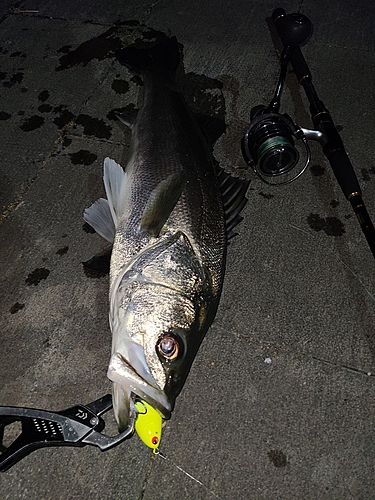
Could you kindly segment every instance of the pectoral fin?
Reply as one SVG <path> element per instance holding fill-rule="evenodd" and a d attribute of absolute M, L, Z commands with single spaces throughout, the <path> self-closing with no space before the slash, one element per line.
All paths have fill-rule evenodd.
<path fill-rule="evenodd" d="M 115 114 L 118 119 L 129 128 L 132 129 L 136 120 L 137 116 L 137 112 L 127 111 L 119 112 L 115 111 Z"/>
<path fill-rule="evenodd" d="M 155 237 L 159 235 L 162 228 L 168 219 L 179 199 L 184 188 L 185 182 L 185 178 L 182 172 L 178 172 L 168 176 L 165 180 L 161 181 L 158 185 L 152 192 L 145 208 L 140 225 L 140 229 Z"/>

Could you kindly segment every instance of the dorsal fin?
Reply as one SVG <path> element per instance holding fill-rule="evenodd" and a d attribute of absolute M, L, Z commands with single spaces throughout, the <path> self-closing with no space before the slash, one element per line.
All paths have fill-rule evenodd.
<path fill-rule="evenodd" d="M 237 234 L 233 232 L 234 227 L 243 219 L 240 214 L 241 211 L 247 202 L 246 193 L 251 180 L 240 179 L 233 177 L 217 165 L 217 175 L 222 196 L 226 224 L 227 240 L 228 240 Z"/>

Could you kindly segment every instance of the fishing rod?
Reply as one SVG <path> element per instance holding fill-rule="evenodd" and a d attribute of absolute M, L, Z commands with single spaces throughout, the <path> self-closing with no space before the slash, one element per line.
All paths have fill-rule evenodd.
<path fill-rule="evenodd" d="M 312 76 L 301 50 L 300 46 L 306 42 L 312 33 L 312 23 L 307 17 L 299 13 L 287 14 L 283 8 L 277 8 L 271 16 L 284 48 L 280 57 L 280 74 L 273 98 L 268 106 L 261 105 L 253 107 L 250 113 L 250 124 L 241 142 L 242 153 L 245 160 L 262 181 L 270 185 L 286 185 L 297 179 L 306 171 L 311 159 L 311 155 L 308 140 L 318 141 L 346 198 L 351 204 L 373 255 L 375 258 L 375 229 L 363 201 L 359 183 L 350 160 L 345 150 L 343 142 L 328 110 L 318 96 L 312 82 Z M 289 115 L 280 113 L 281 96 L 284 86 L 289 63 L 291 64 L 298 81 L 303 88 L 310 104 L 310 111 L 314 129 L 303 128 L 295 124 Z M 305 159 L 301 161 L 299 152 L 295 146 L 296 141 L 301 141 L 305 152 Z M 297 173 L 293 169 L 298 165 Z"/>

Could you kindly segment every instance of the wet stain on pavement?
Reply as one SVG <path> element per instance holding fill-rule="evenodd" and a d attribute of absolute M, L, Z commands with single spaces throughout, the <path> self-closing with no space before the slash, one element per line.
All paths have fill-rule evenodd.
<path fill-rule="evenodd" d="M 16 83 L 20 84 L 23 80 L 24 74 L 20 72 L 17 73 L 12 75 L 10 79 L 10 81 L 12 84 L 16 84 Z"/>
<path fill-rule="evenodd" d="M 111 88 L 118 94 L 124 94 L 128 92 L 129 90 L 129 83 L 125 80 L 119 79 L 115 79 L 112 83 Z"/>
<path fill-rule="evenodd" d="M 76 124 L 83 126 L 84 130 L 84 134 L 88 136 L 93 136 L 98 138 L 109 139 L 111 136 L 111 130 L 112 130 L 111 126 L 107 125 L 103 120 L 98 118 L 94 118 L 86 114 L 80 114 L 76 120 Z"/>
<path fill-rule="evenodd" d="M 178 83 L 190 109 L 194 112 L 202 115 L 215 117 L 225 121 L 225 105 L 224 96 L 222 92 L 223 84 L 220 80 L 214 79 L 206 76 L 193 73 L 188 73 L 182 78 L 178 78 Z"/>
<path fill-rule="evenodd" d="M 12 58 L 14 58 L 18 57 L 22 59 L 24 59 L 28 56 L 26 54 L 21 52 L 22 51 L 17 51 L 10 54 L 11 59 Z"/>
<path fill-rule="evenodd" d="M 73 113 L 66 109 L 62 109 L 62 105 L 53 109 L 54 113 L 60 113 L 53 121 L 53 122 L 60 130 L 66 126 L 70 121 L 74 119 L 75 115 Z"/>
<path fill-rule="evenodd" d="M 25 304 L 23 304 L 16 302 L 9 310 L 11 314 L 14 314 L 18 312 L 24 308 L 25 306 Z"/>
<path fill-rule="evenodd" d="M 94 59 L 99 60 L 103 60 L 109 57 L 113 57 L 116 51 L 120 49 L 122 45 L 121 39 L 118 36 L 119 27 L 112 27 L 100 35 L 84 42 L 75 49 L 71 51 L 69 46 L 62 47 L 58 52 L 65 54 L 59 58 L 59 66 L 54 69 L 57 71 L 65 70 L 80 65 L 85 66 Z"/>
<path fill-rule="evenodd" d="M 62 144 L 62 148 L 66 148 L 70 146 L 72 143 L 72 139 L 69 138 L 65 136 L 63 139 Z"/>
<path fill-rule="evenodd" d="M 370 168 L 372 169 L 367 169 L 363 168 L 361 169 L 361 173 L 363 181 L 370 181 L 371 179 L 371 175 L 375 175 L 375 167 Z"/>
<path fill-rule="evenodd" d="M 121 108 L 115 108 L 108 112 L 106 116 L 109 120 L 118 120 L 118 115 L 117 117 L 116 113 L 121 114 L 132 115 L 133 113 L 135 117 L 136 116 L 138 111 L 135 107 L 134 104 L 130 104 L 126 106 Z"/>
<path fill-rule="evenodd" d="M 259 195 L 266 199 L 271 199 L 275 196 L 272 194 L 268 193 L 268 194 L 263 192 L 259 192 Z"/>
<path fill-rule="evenodd" d="M 339 201 L 337 200 L 332 200 L 330 203 L 330 205 L 334 208 L 335 208 L 339 205 Z"/>
<path fill-rule="evenodd" d="M 48 269 L 44 268 L 37 268 L 29 274 L 25 281 L 29 286 L 34 285 L 34 286 L 38 285 L 41 281 L 46 279 L 49 276 L 50 272 Z"/>
<path fill-rule="evenodd" d="M 87 277 L 93 279 L 99 279 L 104 277 L 107 276 L 107 273 L 94 269 L 93 269 L 86 267 L 85 266 L 83 262 L 83 269 L 86 276 Z"/>
<path fill-rule="evenodd" d="M 163 32 L 150 27 L 147 27 L 147 31 L 142 32 L 142 38 L 138 38 L 135 42 L 135 46 L 142 47 L 144 42 L 148 43 L 150 41 L 155 40 L 166 37 L 166 33 Z M 130 26 L 131 26 L 130 22 L 129 20 L 126 24 Z"/>
<path fill-rule="evenodd" d="M 97 155 L 87 150 L 80 150 L 79 152 L 73 153 L 69 155 L 71 159 L 72 164 L 77 165 L 85 165 L 87 166 L 93 164 L 96 160 L 97 159 Z"/>
<path fill-rule="evenodd" d="M 39 128 L 43 125 L 45 120 L 44 117 L 38 115 L 34 115 L 29 118 L 25 120 L 23 124 L 19 127 L 24 131 L 27 132 L 35 130 Z"/>
<path fill-rule="evenodd" d="M 71 50 L 72 46 L 71 45 L 68 45 L 64 46 L 57 50 L 58 53 L 67 54 L 72 51 Z"/>
<path fill-rule="evenodd" d="M 50 96 L 50 94 L 48 90 L 46 90 L 42 91 L 38 96 L 38 99 L 42 102 L 43 102 L 47 101 Z"/>
<path fill-rule="evenodd" d="M 60 249 L 55 253 L 60 256 L 61 256 L 65 255 L 68 251 L 69 250 L 69 246 L 66 246 Z"/>
<path fill-rule="evenodd" d="M 43 104 L 38 107 L 38 111 L 42 113 L 47 113 L 51 112 L 53 108 L 52 107 L 50 104 Z"/>
<path fill-rule="evenodd" d="M 3 86 L 7 88 L 11 88 L 12 87 L 16 84 L 20 84 L 22 81 L 24 76 L 23 73 L 19 72 L 14 74 L 8 79 L 9 80 L 3 81 Z M 5 79 L 7 77 L 6 73 L 2 73 L 1 75 L 5 77 L 1 79 Z"/>
<path fill-rule="evenodd" d="M 317 177 L 321 176 L 325 174 L 325 168 L 318 164 L 315 164 L 310 167 L 310 170 L 313 176 Z"/>
<path fill-rule="evenodd" d="M 288 464 L 287 457 L 282 451 L 278 450 L 270 450 L 267 455 L 268 455 L 269 460 L 272 462 L 275 467 L 279 468 L 284 467 Z"/>
<path fill-rule="evenodd" d="M 311 229 L 317 232 L 322 230 L 329 236 L 342 236 L 345 232 L 344 224 L 336 217 L 331 217 L 323 218 L 316 214 L 311 213 L 307 218 L 307 221 Z"/>
<path fill-rule="evenodd" d="M 12 115 L 4 111 L 0 111 L 0 120 L 6 120 L 10 119 Z"/>

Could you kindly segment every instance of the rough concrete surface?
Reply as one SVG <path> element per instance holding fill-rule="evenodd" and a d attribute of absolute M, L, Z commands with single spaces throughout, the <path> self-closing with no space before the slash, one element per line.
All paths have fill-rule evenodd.
<path fill-rule="evenodd" d="M 34 452 L 0 476 L 0 499 L 227 499 L 375 499 L 374 385 L 375 363 L 375 262 L 349 203 L 345 199 L 319 146 L 312 144 L 312 165 L 300 179 L 285 187 L 268 187 L 247 170 L 239 148 L 252 106 L 269 103 L 279 74 L 277 56 L 267 20 L 279 4 L 269 1 L 136 1 L 6 0 L 0 7 L 0 203 L 2 212 L 0 230 L 0 287 L 1 293 L 0 404 L 60 410 L 78 403 L 87 403 L 111 391 L 106 375 L 111 341 L 107 317 L 108 277 L 85 272 L 81 263 L 109 247 L 82 222 L 83 210 L 103 194 L 102 161 L 107 155 L 124 164 L 131 134 L 118 124 L 112 110 L 140 104 L 140 86 L 114 58 L 115 49 L 159 32 L 177 36 L 185 54 L 178 81 L 194 109 L 225 118 L 227 131 L 214 148 L 219 162 L 252 179 L 238 235 L 229 245 L 225 283 L 217 316 L 201 347 L 172 416 L 165 427 L 161 450 L 165 457 L 153 455 L 136 436 L 104 454 L 96 448 L 47 448 Z M 331 112 L 356 171 L 370 215 L 375 222 L 374 99 L 375 37 L 373 27 L 375 8 L 371 1 L 331 0 L 284 1 L 286 12 L 304 12 L 314 23 L 314 35 L 303 49 L 318 93 Z M 281 105 L 302 127 L 311 127 L 306 97 L 290 72 Z"/>

